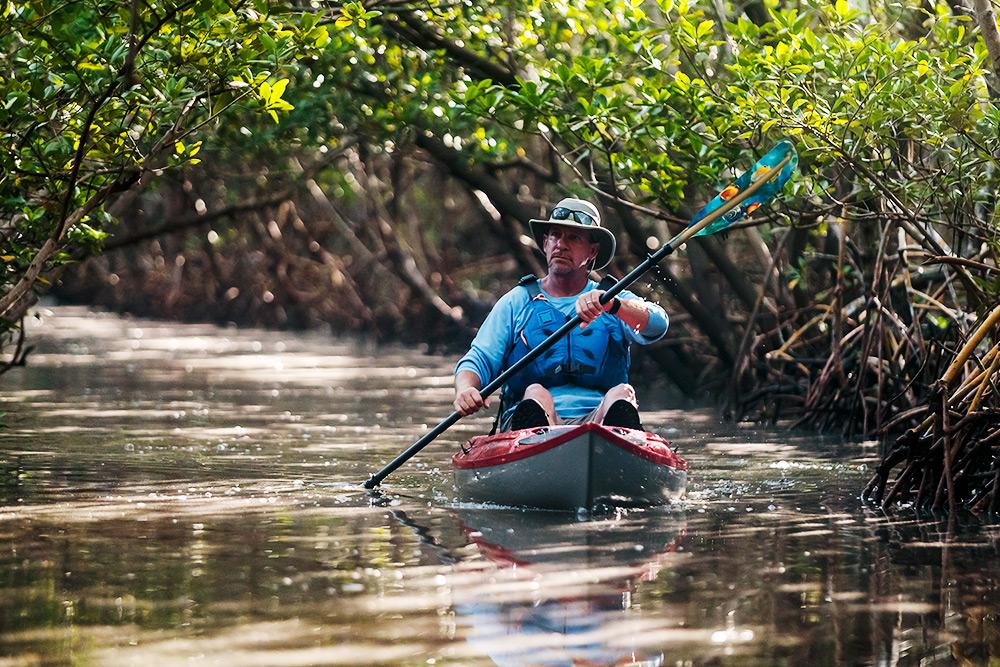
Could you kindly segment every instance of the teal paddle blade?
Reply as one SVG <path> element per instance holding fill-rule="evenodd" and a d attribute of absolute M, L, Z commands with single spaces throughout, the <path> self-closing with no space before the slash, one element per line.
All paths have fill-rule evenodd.
<path fill-rule="evenodd" d="M 788 157 L 788 161 L 768 182 L 762 185 L 750 196 L 717 220 L 698 232 L 695 236 L 711 235 L 727 228 L 737 221 L 751 214 L 764 203 L 771 199 L 782 190 L 783 186 L 791 177 L 797 167 L 797 154 L 791 142 L 783 140 L 757 162 L 752 168 L 741 175 L 724 189 L 695 215 L 689 226 L 696 224 L 699 220 L 724 205 L 762 177 Z"/>

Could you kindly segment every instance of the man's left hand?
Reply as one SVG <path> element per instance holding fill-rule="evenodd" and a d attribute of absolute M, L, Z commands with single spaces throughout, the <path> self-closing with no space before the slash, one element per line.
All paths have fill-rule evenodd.
<path fill-rule="evenodd" d="M 583 322 L 580 327 L 582 330 L 588 324 L 598 317 L 612 308 L 614 303 L 614 299 L 610 300 L 607 304 L 601 305 L 600 300 L 605 292 L 602 290 L 592 290 L 583 294 L 576 302 L 576 310 L 577 314 Z"/>

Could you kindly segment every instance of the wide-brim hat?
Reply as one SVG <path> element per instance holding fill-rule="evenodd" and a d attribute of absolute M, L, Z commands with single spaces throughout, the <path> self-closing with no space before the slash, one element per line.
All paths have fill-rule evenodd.
<path fill-rule="evenodd" d="M 552 209 L 548 219 L 530 219 L 529 228 L 538 248 L 543 248 L 544 236 L 547 229 L 552 225 L 556 225 L 588 231 L 593 241 L 599 243 L 600 247 L 595 259 L 594 270 L 605 268 L 614 256 L 616 248 L 616 239 L 611 231 L 601 226 L 600 213 L 594 205 L 587 201 L 575 198 L 564 198 Z"/>

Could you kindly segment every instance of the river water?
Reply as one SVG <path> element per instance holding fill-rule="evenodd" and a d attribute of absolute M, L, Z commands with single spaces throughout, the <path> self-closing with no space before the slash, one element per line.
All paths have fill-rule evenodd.
<path fill-rule="evenodd" d="M 455 499 L 449 457 L 465 439 L 488 429 L 489 418 L 465 419 L 388 479 L 380 496 L 363 492 L 360 483 L 450 411 L 452 360 L 400 348 L 374 348 L 320 336 L 141 321 L 74 307 L 54 307 L 30 322 L 31 362 L 0 377 L 0 404 L 7 425 L 0 435 L 0 665 L 672 665 L 995 664 L 1000 657 L 998 529 L 968 518 L 951 528 L 933 518 L 885 517 L 857 499 L 875 461 L 876 447 L 721 424 L 708 409 L 680 410 L 643 395 L 646 426 L 670 438 L 691 465 L 688 496 L 676 506 L 592 517 L 480 507 Z"/>

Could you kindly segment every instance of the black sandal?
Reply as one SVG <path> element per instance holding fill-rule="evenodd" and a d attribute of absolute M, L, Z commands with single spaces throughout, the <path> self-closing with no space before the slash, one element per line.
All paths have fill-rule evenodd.
<path fill-rule="evenodd" d="M 515 431 L 549 425 L 547 414 L 544 409 L 538 402 L 533 399 L 524 399 L 518 403 L 511 416 L 509 427 L 509 431 Z"/>
<path fill-rule="evenodd" d="M 621 399 L 616 401 L 607 409 L 602 423 L 607 426 L 612 426 L 644 431 L 637 408 L 631 403 L 625 400 Z"/>

